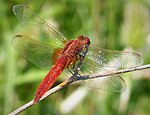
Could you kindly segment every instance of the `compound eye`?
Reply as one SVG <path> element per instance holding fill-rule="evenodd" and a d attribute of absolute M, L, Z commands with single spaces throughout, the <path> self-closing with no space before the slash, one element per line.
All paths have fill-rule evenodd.
<path fill-rule="evenodd" d="M 86 39 L 86 44 L 90 45 L 90 40 L 87 36 Z"/>

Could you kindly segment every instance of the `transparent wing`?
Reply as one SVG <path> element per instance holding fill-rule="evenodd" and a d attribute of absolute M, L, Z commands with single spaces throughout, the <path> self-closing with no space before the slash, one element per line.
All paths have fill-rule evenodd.
<path fill-rule="evenodd" d="M 38 41 L 34 39 L 30 38 L 26 36 L 21 35 L 17 35 L 12 39 L 11 43 L 14 48 L 27 58 L 32 62 L 38 66 L 42 68 L 47 68 L 51 66 L 52 65 L 51 61 L 52 62 L 53 51 L 55 48 L 55 47 L 52 43 L 51 45 L 49 44 L 45 44 Z"/>
<path fill-rule="evenodd" d="M 117 76 L 113 75 L 115 76 L 109 76 L 98 78 L 91 79 L 79 81 L 80 84 L 83 85 L 84 85 L 88 87 L 101 89 L 107 91 L 120 92 L 124 92 L 126 89 L 126 84 L 125 82 L 121 77 Z"/>
<path fill-rule="evenodd" d="M 66 41 L 66 39 L 61 32 L 60 32 L 55 28 L 51 25 L 45 21 L 40 17 L 31 9 L 27 6 L 23 4 L 18 4 L 20 5 L 16 5 L 13 7 L 13 11 L 16 16 L 20 22 L 24 25 L 26 29 L 25 28 L 24 33 L 26 36 L 30 36 L 30 37 L 35 39 L 35 38 L 40 41 L 43 41 L 47 43 L 51 42 L 55 42 L 59 46 L 63 46 L 65 41 Z"/>
<path fill-rule="evenodd" d="M 89 52 L 87 54 L 86 58 L 87 58 L 95 62 L 101 66 L 104 67 L 102 66 L 112 69 L 117 70 L 130 68 L 142 65 L 143 61 L 143 60 L 139 54 L 133 52 L 123 51 L 114 51 L 100 48 L 92 47 L 93 46 L 89 47 Z"/>

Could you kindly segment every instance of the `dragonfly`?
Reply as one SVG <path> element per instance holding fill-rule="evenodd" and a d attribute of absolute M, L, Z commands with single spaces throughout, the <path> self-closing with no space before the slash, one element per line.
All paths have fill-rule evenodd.
<path fill-rule="evenodd" d="M 112 73 L 119 70 L 124 69 L 135 67 L 142 65 L 143 60 L 139 54 L 134 52 L 124 51 L 118 51 L 105 49 L 96 47 L 90 44 L 91 40 L 87 37 L 82 35 L 75 38 L 77 39 L 67 40 L 65 36 L 54 27 L 39 16 L 30 8 L 23 4 L 18 4 L 13 7 L 13 11 L 18 20 L 20 21 L 24 28 L 24 30 L 19 34 L 14 36 L 11 41 L 11 45 L 20 53 L 36 65 L 41 68 L 51 68 L 50 70 L 40 84 L 37 89 L 34 98 L 34 103 L 38 102 L 41 97 L 43 96 L 46 91 L 48 91 L 63 71 L 67 77 L 73 74 L 69 71 L 74 71 L 82 56 L 82 54 L 85 50 L 88 45 L 88 51 L 84 59 L 78 75 L 102 75 L 108 73 Z M 112 74 L 114 75 L 109 75 L 105 77 L 100 77 L 83 80 L 80 80 L 79 83 L 92 88 L 97 88 L 105 90 L 119 92 L 123 92 L 126 88 L 126 84 L 124 80 L 118 74 Z"/>

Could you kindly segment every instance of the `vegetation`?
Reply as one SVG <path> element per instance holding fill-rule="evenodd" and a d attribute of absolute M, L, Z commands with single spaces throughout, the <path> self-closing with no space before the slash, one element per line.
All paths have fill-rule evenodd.
<path fill-rule="evenodd" d="M 150 27 L 150 2 L 145 0 L 104 0 L 106 1 L 98 0 L 62 0 L 28 1 L 28 2 L 16 0 L 12 1 L 1 0 L 0 5 L 0 58 L 0 113 L 5 115 L 24 104 L 33 99 L 36 89 L 38 85 L 49 70 L 44 70 L 37 67 L 17 52 L 11 47 L 10 41 L 14 35 L 15 35 L 21 31 L 22 27 L 12 12 L 12 7 L 17 4 L 25 3 L 33 9 L 37 14 L 57 28 L 69 39 L 75 39 L 79 35 L 85 35 L 90 38 L 93 45 L 113 50 L 132 50 L 142 55 L 145 64 L 150 63 L 150 33 L 149 35 Z M 76 84 L 70 86 L 54 94 L 32 107 L 23 112 L 22 115 L 31 115 L 35 114 L 44 115 L 66 114 L 75 115 L 111 115 L 115 114 L 124 115 L 128 114 L 145 115 L 150 115 L 150 105 L 149 107 L 150 99 L 150 71 L 146 70 L 122 75 L 126 82 L 127 86 L 126 92 L 122 93 L 107 92 L 100 90 L 93 90 L 85 88 L 83 86 Z M 56 85 L 63 81 L 66 78 L 62 75 L 54 85 Z M 66 99 L 69 100 L 69 105 L 65 106 Z M 76 97 L 76 92 L 83 94 Z M 70 108 L 75 102 L 79 103 Z M 68 98 L 71 96 L 75 98 Z"/>

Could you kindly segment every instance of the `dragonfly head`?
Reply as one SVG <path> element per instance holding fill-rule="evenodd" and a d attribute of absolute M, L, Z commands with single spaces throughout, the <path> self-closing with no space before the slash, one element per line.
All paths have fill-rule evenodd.
<path fill-rule="evenodd" d="M 88 37 L 84 36 L 78 36 L 77 39 L 78 40 L 80 44 L 85 45 L 90 45 L 90 39 Z"/>

